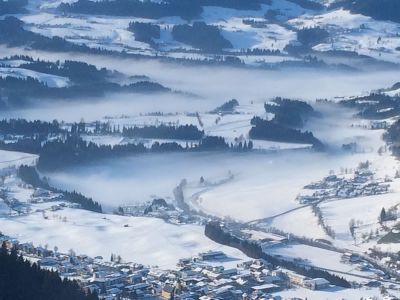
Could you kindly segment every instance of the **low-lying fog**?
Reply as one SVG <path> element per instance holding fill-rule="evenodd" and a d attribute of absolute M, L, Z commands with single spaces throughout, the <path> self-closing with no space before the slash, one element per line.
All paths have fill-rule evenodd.
<path fill-rule="evenodd" d="M 361 162 L 376 156 L 378 148 L 382 146 L 381 135 L 383 131 L 373 131 L 350 125 L 361 121 L 352 119 L 352 112 L 341 108 L 333 108 L 329 106 L 318 106 L 319 110 L 324 112 L 324 118 L 312 120 L 306 128 L 313 130 L 315 134 L 329 146 L 326 153 L 317 153 L 306 150 L 294 150 L 290 151 L 253 153 L 196 153 L 150 154 L 114 159 L 72 168 L 62 172 L 45 174 L 51 178 L 51 184 L 64 189 L 76 190 L 99 201 L 106 209 L 111 210 L 120 205 L 143 203 L 159 197 L 165 198 L 173 204 L 173 190 L 184 178 L 190 183 L 185 192 L 188 202 L 206 212 L 220 216 L 229 216 L 247 221 L 273 215 L 298 206 L 294 200 L 304 185 L 328 175 L 330 170 L 337 172 L 342 168 L 354 168 Z M 345 153 L 339 150 L 342 143 L 358 142 L 360 154 Z M 234 176 L 233 180 L 215 187 L 199 186 L 200 177 L 203 176 L 207 182 L 215 183 L 228 178 L 231 172 Z M 195 193 L 199 197 L 192 197 Z"/>
<path fill-rule="evenodd" d="M 99 201 L 106 209 L 111 210 L 119 205 L 144 203 L 157 197 L 166 198 L 168 202 L 173 202 L 173 188 L 179 184 L 182 179 L 187 179 L 189 183 L 189 188 L 186 192 L 189 202 L 191 195 L 203 189 L 206 190 L 198 204 L 202 209 L 212 214 L 223 216 L 231 216 L 239 219 L 250 220 L 269 216 L 297 206 L 295 198 L 303 186 L 328 174 L 330 169 L 339 171 L 341 167 L 352 168 L 356 167 L 359 162 L 367 159 L 370 154 L 340 155 L 329 153 L 314 153 L 306 151 L 296 151 L 298 152 L 245 154 L 231 153 L 193 153 L 142 155 L 100 162 L 102 164 L 80 166 L 63 172 L 46 174 L 51 178 L 51 184 L 64 189 L 76 190 Z M 202 175 L 207 182 L 217 182 L 228 177 L 230 171 L 234 176 L 234 180 L 216 187 L 210 188 L 197 186 Z"/>
<path fill-rule="evenodd" d="M 319 98 L 327 98 L 331 99 L 338 96 L 345 96 L 356 95 L 380 88 L 389 87 L 399 80 L 400 71 L 359 72 L 317 71 L 308 69 L 273 71 L 238 68 L 198 66 L 185 66 L 169 63 L 164 63 L 154 60 L 141 60 L 114 58 L 91 55 L 63 53 L 51 53 L 39 52 L 21 49 L 13 49 L 1 47 L 0 52 L 4 56 L 19 54 L 24 54 L 43 59 L 54 60 L 63 60 L 68 59 L 79 60 L 122 72 L 128 75 L 145 75 L 171 89 L 194 94 L 200 97 L 191 97 L 187 95 L 173 93 L 148 95 L 138 94 L 118 94 L 108 95 L 100 99 L 78 99 L 64 103 L 49 103 L 43 107 L 38 107 L 4 113 L 0 116 L 7 117 L 23 117 L 33 119 L 38 118 L 52 119 L 56 118 L 68 121 L 76 121 L 82 118 L 88 121 L 101 118 L 106 115 L 129 115 L 159 111 L 168 112 L 180 112 L 207 111 L 234 97 L 242 104 L 256 103 L 262 111 L 262 103 L 271 98 L 278 96 L 295 98 L 313 101 Z"/>
<path fill-rule="evenodd" d="M 63 172 L 50 174 L 52 184 L 70 190 L 74 189 L 97 200 L 107 209 L 111 210 L 119 205 L 141 203 L 161 196 L 172 202 L 172 190 L 185 177 L 191 184 L 191 188 L 186 191 L 188 199 L 205 211 L 218 215 L 250 220 L 272 215 L 297 206 L 294 199 L 303 186 L 328 174 L 331 169 L 338 171 L 341 167 L 353 168 L 360 162 L 372 157 L 381 145 L 380 136 L 382 132 L 349 127 L 354 121 L 351 116 L 353 112 L 328 106 L 318 108 L 324 111 L 325 118 L 308 123 L 307 129 L 312 130 L 317 138 L 330 145 L 327 153 L 316 153 L 305 151 L 273 153 L 193 153 L 142 155 L 121 159 L 115 159 L 69 169 Z M 173 93 L 146 95 L 134 94 L 126 95 L 109 95 L 103 99 L 91 100 L 81 99 L 62 104 L 49 104 L 45 106 L 3 113 L 3 117 L 20 117 L 35 119 L 77 121 L 83 118 L 87 121 L 99 119 L 105 116 L 130 115 L 152 112 L 206 112 L 232 98 L 237 98 L 242 106 L 241 112 L 251 114 L 263 112 L 263 102 L 273 97 L 280 96 L 314 101 L 319 98 L 333 98 L 337 96 L 350 96 L 393 85 L 399 78 L 400 71 L 382 71 L 374 73 L 349 73 L 303 70 L 270 71 L 220 67 L 184 66 L 145 60 L 123 59 L 83 55 L 39 53 L 41 58 L 46 57 L 50 60 L 75 59 L 124 72 L 129 75 L 145 75 L 172 89 L 195 94 L 200 97 L 193 97 Z M 190 195 L 200 191 L 195 186 L 201 176 L 213 182 L 226 178 L 231 171 L 235 179 L 227 183 L 200 193 L 196 199 L 190 199 Z M 352 155 L 338 151 L 342 143 L 358 142 L 363 153 Z M 5 49 L 4 55 L 25 54 L 37 57 L 37 52 Z"/>

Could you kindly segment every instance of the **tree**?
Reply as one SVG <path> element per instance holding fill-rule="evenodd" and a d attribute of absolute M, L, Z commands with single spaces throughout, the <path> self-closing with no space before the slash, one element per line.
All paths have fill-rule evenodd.
<path fill-rule="evenodd" d="M 21 256 L 19 256 L 15 247 L 8 252 L 4 241 L 0 250 L 0 299 L 32 299 L 51 300 L 55 299 L 60 300 L 94 300 L 98 299 L 97 295 L 90 294 L 86 295 L 81 289 L 76 281 L 71 281 L 66 279 L 62 280 L 59 276 L 57 272 L 43 270 L 36 264 L 32 264 Z"/>
<path fill-rule="evenodd" d="M 379 223 L 381 224 L 386 221 L 386 219 L 387 217 L 385 208 L 382 208 L 379 218 Z"/>
<path fill-rule="evenodd" d="M 349 228 L 351 235 L 355 241 L 355 220 L 353 219 L 352 218 L 349 222 Z"/>
<path fill-rule="evenodd" d="M 252 150 L 253 148 L 253 142 L 250 140 L 248 143 L 248 150 Z"/>
<path fill-rule="evenodd" d="M 312 47 L 318 44 L 325 42 L 329 37 L 329 33 L 324 29 L 319 27 L 315 27 L 313 28 L 303 28 L 298 31 L 297 35 L 298 41 L 302 43 L 304 46 L 308 47 Z"/>
<path fill-rule="evenodd" d="M 75 251 L 73 249 L 69 249 L 68 254 L 70 257 L 75 257 L 76 255 Z"/>

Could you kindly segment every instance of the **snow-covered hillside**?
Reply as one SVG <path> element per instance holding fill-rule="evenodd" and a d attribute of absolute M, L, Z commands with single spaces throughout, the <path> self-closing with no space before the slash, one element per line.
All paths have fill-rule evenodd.
<path fill-rule="evenodd" d="M 344 51 L 364 55 L 380 61 L 398 63 L 400 56 L 399 24 L 386 21 L 377 21 L 369 17 L 357 14 L 353 14 L 344 9 L 322 10 L 305 9 L 291 1 L 283 0 L 274 0 L 269 4 L 262 4 L 260 10 L 240 10 L 229 8 L 210 6 L 203 7 L 203 11 L 200 17 L 193 21 L 201 21 L 217 27 L 224 38 L 228 40 L 233 46 L 227 53 L 236 56 L 244 62 L 251 65 L 272 64 L 299 60 L 299 56 L 288 51 L 286 46 L 299 45 L 296 31 L 306 28 L 313 28 L 317 27 L 325 29 L 329 32 L 329 38 L 324 41 L 319 42 L 307 51 L 311 54 L 330 51 L 331 55 L 346 58 Z M 215 58 L 215 54 L 201 51 L 195 47 L 175 40 L 172 33 L 174 25 L 191 23 L 179 17 L 165 17 L 158 19 L 141 18 L 125 16 L 108 16 L 81 14 L 61 13 L 56 9 L 62 1 L 41 0 L 30 4 L 31 12 L 20 17 L 26 23 L 25 28 L 34 32 L 51 37 L 58 36 L 77 44 L 84 44 L 90 47 L 105 49 L 113 51 L 150 56 L 162 56 L 181 59 L 210 59 Z M 134 33 L 128 30 L 129 22 L 151 23 L 160 27 L 160 37 L 153 40 L 156 46 L 136 39 Z M 252 50 L 269 51 L 264 53 L 260 52 L 251 54 L 245 53 Z"/>

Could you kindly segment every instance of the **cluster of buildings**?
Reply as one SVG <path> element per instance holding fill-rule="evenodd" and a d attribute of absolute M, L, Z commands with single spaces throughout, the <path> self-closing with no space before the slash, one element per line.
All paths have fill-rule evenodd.
<path fill-rule="evenodd" d="M 271 232 L 267 232 L 253 229 L 241 229 L 238 231 L 233 231 L 232 233 L 239 238 L 249 240 L 258 243 L 264 251 L 268 251 L 268 248 L 276 247 L 285 245 L 289 243 L 289 236 L 285 236 L 280 234 L 276 234 Z"/>
<path fill-rule="evenodd" d="M 333 199 L 342 199 L 383 194 L 388 193 L 389 187 L 388 180 L 378 179 L 374 179 L 373 173 L 367 169 L 360 169 L 360 170 L 355 171 L 353 178 L 347 178 L 339 177 L 335 175 L 331 175 L 324 178 L 321 181 L 315 182 L 305 186 L 304 189 L 314 191 L 309 195 L 300 195 L 296 198 L 301 204 L 315 203 L 326 200 Z"/>
<path fill-rule="evenodd" d="M 370 257 L 383 266 L 387 268 L 386 269 L 391 271 L 391 273 L 392 274 L 388 273 L 389 274 L 393 276 L 397 275 L 397 277 L 400 273 L 400 255 L 399 253 L 395 253 L 383 252 L 373 248 L 372 248 L 368 250 L 368 256 Z"/>
<path fill-rule="evenodd" d="M 377 121 L 375 120 L 370 122 L 370 129 L 374 130 L 383 129 L 388 129 L 390 125 L 387 121 Z M 393 108 L 389 108 L 390 111 Z M 379 112 L 384 112 L 382 111 L 381 111 Z"/>
<path fill-rule="evenodd" d="M 371 259 L 370 261 L 366 260 L 364 256 L 361 256 L 357 254 L 348 252 L 344 252 L 341 257 L 341 262 L 343 263 L 350 264 L 355 266 L 355 270 L 362 271 L 366 271 L 371 273 L 371 278 L 373 273 L 374 274 L 376 279 L 390 279 L 390 278 L 389 274 L 381 270 L 376 268 L 372 263 L 371 265 Z M 370 280 L 366 280 L 364 283 L 365 286 L 369 286 L 370 287 L 376 284 L 377 282 L 380 286 L 380 282 L 372 279 Z M 375 264 L 378 262 L 374 260 Z"/>
<path fill-rule="evenodd" d="M 8 206 L 9 210 L 7 214 L 11 216 L 16 215 L 26 215 L 32 212 L 32 207 L 30 204 L 46 203 L 51 202 L 60 201 L 64 200 L 62 193 L 56 193 L 46 189 L 39 188 L 35 188 L 33 192 L 27 200 L 28 201 L 21 201 L 13 196 L 13 191 L 5 187 L 1 187 L 0 183 L 0 198 L 4 200 L 4 204 Z M 49 210 L 54 211 L 60 210 L 65 207 L 74 208 L 81 208 L 80 204 L 65 201 L 54 205 L 49 208 Z M 19 187 L 25 188 L 28 185 L 21 183 Z M 45 209 L 41 210 L 45 212 Z"/>
<path fill-rule="evenodd" d="M 169 223 L 176 224 L 204 224 L 205 218 L 199 215 L 195 214 L 190 214 L 181 209 L 178 208 L 171 204 L 166 203 L 164 199 L 155 199 L 151 202 L 149 202 L 142 204 L 134 205 L 130 205 L 120 206 L 118 210 L 119 214 L 127 216 L 146 217 L 150 217 L 159 218 Z"/>
<path fill-rule="evenodd" d="M 57 271 L 62 278 L 77 280 L 84 290 L 97 293 L 100 299 L 110 300 L 139 299 L 178 299 L 183 300 L 196 299 L 201 300 L 224 299 L 252 300 L 263 299 L 281 299 L 276 293 L 295 286 L 316 290 L 330 288 L 330 283 L 322 278 L 309 278 L 283 269 L 275 268 L 269 263 L 261 259 L 241 262 L 233 267 L 225 268 L 221 262 L 230 260 L 222 251 L 212 251 L 201 253 L 194 257 L 179 260 L 175 270 L 162 270 L 154 268 L 150 268 L 140 264 L 123 262 L 120 258 L 112 256 L 112 261 L 107 261 L 99 256 L 94 258 L 84 255 L 76 255 L 72 250 L 67 254 L 41 247 L 36 247 L 29 243 L 21 244 L 16 240 L 6 236 L 0 236 L 0 243 L 5 242 L 8 248 L 17 247 L 22 255 L 33 262 L 39 264 L 41 268 Z"/>

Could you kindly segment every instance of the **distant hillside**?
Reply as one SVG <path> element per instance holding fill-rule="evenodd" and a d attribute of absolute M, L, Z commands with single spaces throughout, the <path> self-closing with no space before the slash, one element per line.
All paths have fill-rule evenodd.
<path fill-rule="evenodd" d="M 354 13 L 357 13 L 372 17 L 377 20 L 383 20 L 387 21 L 400 22 L 400 1 L 396 0 L 345 0 L 332 4 L 330 8 L 342 7 L 349 10 Z"/>
<path fill-rule="evenodd" d="M 148 18 L 155 19 L 171 16 L 179 16 L 184 19 L 191 20 L 199 18 L 203 10 L 203 6 L 212 6 L 237 9 L 240 10 L 259 10 L 262 4 L 271 4 L 272 0 L 183 0 L 170 0 L 158 2 L 135 0 L 116 0 L 112 1 L 108 0 L 102 1 L 79 0 L 73 3 L 63 3 L 58 7 L 60 11 L 88 14 L 96 14 L 122 16 L 127 16 Z M 294 2 L 300 2 L 304 5 L 309 6 L 312 2 L 308 0 L 291 0 Z"/>
<path fill-rule="evenodd" d="M 24 7 L 28 4 L 28 0 L 0 0 L 0 15 L 11 14 L 26 12 Z"/>

